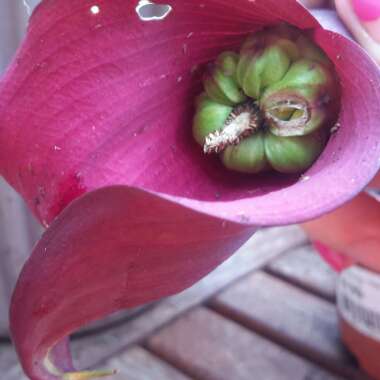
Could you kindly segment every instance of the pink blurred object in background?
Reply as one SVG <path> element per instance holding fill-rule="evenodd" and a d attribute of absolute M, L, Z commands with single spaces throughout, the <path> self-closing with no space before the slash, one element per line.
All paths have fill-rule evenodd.
<path fill-rule="evenodd" d="M 337 252 L 333 250 L 327 246 L 319 242 L 314 242 L 313 244 L 322 257 L 337 271 L 341 271 L 347 268 L 352 265 L 353 265 L 353 260 L 348 257 L 345 255 Z"/>

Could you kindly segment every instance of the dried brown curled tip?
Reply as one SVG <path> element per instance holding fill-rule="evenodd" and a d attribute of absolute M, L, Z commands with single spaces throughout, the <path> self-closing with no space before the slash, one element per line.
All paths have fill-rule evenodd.
<path fill-rule="evenodd" d="M 298 135 L 299 131 L 303 131 L 304 127 L 309 121 L 311 117 L 311 112 L 307 102 L 297 98 L 293 99 L 290 98 L 286 100 L 281 100 L 267 108 L 265 111 L 265 118 L 269 125 L 272 124 L 276 125 L 276 135 L 285 137 L 287 136 Z"/>
<path fill-rule="evenodd" d="M 242 139 L 251 135 L 260 127 L 260 114 L 257 102 L 247 101 L 234 109 L 229 116 L 226 121 L 223 128 L 211 133 L 205 138 L 204 151 L 205 154 L 219 153 L 231 145 L 238 145 Z"/>

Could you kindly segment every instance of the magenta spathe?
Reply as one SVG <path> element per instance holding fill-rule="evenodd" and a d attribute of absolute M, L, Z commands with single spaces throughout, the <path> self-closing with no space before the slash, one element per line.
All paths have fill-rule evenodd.
<path fill-rule="evenodd" d="M 23 269 L 14 294 L 11 310 L 12 335 L 25 371 L 34 380 L 56 379 L 43 363 L 51 347 L 85 323 L 126 307 L 136 306 L 180 291 L 194 283 L 231 255 L 260 226 L 287 224 L 307 220 L 332 210 L 358 194 L 379 169 L 380 145 L 379 119 L 380 75 L 377 66 L 359 46 L 341 35 L 322 28 L 313 16 L 296 2 L 272 0 L 211 0 L 200 3 L 188 0 L 169 0 L 173 10 L 164 20 L 147 22 L 141 21 L 136 12 L 137 1 L 97 1 L 99 12 L 91 12 L 92 1 L 60 0 L 44 0 L 33 14 L 26 39 L 0 84 L 0 172 L 24 198 L 42 223 L 50 226 Z M 277 176 L 258 177 L 227 172 L 218 161 L 203 156 L 190 135 L 195 96 L 199 94 L 203 67 L 222 51 L 238 48 L 249 33 L 280 22 L 287 22 L 300 28 L 311 30 L 314 40 L 334 62 L 342 86 L 342 99 L 338 130 L 331 138 L 320 158 L 302 178 Z M 52 360 L 60 373 L 72 370 L 67 350 L 60 346 L 52 352 Z"/>

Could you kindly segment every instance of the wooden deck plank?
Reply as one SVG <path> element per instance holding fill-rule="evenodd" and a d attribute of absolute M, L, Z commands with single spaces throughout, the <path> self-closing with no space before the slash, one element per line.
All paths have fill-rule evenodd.
<path fill-rule="evenodd" d="M 338 379 L 334 375 L 330 374 L 305 360 L 289 352 L 269 341 L 229 320 L 224 318 L 212 311 L 199 307 L 181 318 L 149 339 L 147 347 L 151 350 L 167 360 L 175 364 L 194 377 L 204 380 L 262 380 L 282 380 L 286 379 L 297 380 L 314 379 L 327 380 Z"/>
<path fill-rule="evenodd" d="M 309 244 L 308 246 L 301 247 L 271 262 L 268 267 L 269 272 L 282 277 L 287 280 L 299 285 L 304 288 L 331 300 L 335 299 L 336 284 L 338 275 L 330 267 Z"/>
<path fill-rule="evenodd" d="M 203 302 L 236 280 L 262 267 L 275 258 L 306 243 L 307 239 L 304 233 L 297 227 L 288 227 L 274 228 L 258 231 L 255 236 L 251 239 L 231 258 L 205 278 L 189 289 L 176 296 L 170 297 L 154 305 L 138 318 L 126 323 L 113 326 L 111 330 L 89 336 L 73 341 L 72 348 L 79 367 L 84 368 L 97 366 L 112 355 L 143 339 L 153 332 L 189 309 Z"/>
<path fill-rule="evenodd" d="M 258 272 L 239 282 L 212 300 L 211 306 L 219 312 L 265 335 L 299 353 L 330 368 L 350 376 L 354 374 L 356 370 L 351 357 L 341 343 L 338 324 L 338 320 L 335 306 L 331 303 L 262 272 Z"/>
<path fill-rule="evenodd" d="M 133 347 L 124 353 L 110 360 L 106 364 L 106 368 L 113 369 L 117 369 L 118 373 L 109 380 L 190 380 L 190 378 L 186 376 L 171 366 L 140 347 Z"/>

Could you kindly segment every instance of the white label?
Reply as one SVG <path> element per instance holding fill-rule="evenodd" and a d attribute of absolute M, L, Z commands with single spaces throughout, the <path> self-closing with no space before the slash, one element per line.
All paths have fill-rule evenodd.
<path fill-rule="evenodd" d="M 354 266 L 342 272 L 339 279 L 337 293 L 337 298 L 338 308 L 343 319 L 363 334 L 375 340 L 380 341 L 380 275 L 360 267 Z"/>

